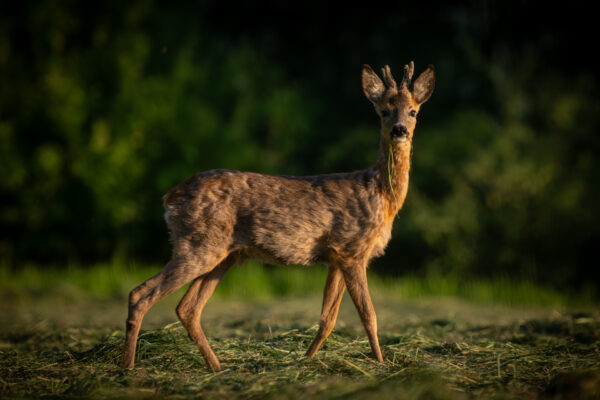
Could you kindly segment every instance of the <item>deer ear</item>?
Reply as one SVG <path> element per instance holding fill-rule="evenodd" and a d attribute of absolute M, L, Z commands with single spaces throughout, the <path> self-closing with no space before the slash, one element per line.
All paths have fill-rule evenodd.
<path fill-rule="evenodd" d="M 362 87 L 365 95 L 371 102 L 375 104 L 383 95 L 385 91 L 385 87 L 382 81 L 373 70 L 370 66 L 365 64 L 362 70 Z"/>
<path fill-rule="evenodd" d="M 413 87 L 412 91 L 413 97 L 417 103 L 421 104 L 427 101 L 431 95 L 434 89 L 435 85 L 435 76 L 434 67 L 430 64 L 425 71 L 419 75 L 419 76 L 413 83 Z"/>

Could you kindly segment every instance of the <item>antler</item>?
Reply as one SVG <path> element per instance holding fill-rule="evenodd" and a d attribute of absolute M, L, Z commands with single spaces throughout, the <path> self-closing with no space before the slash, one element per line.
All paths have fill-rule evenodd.
<path fill-rule="evenodd" d="M 387 64 L 386 66 L 382 68 L 382 75 L 384 79 L 384 81 L 387 87 L 391 89 L 397 89 L 397 85 L 391 73 L 391 69 Z"/>
<path fill-rule="evenodd" d="M 414 62 L 412 61 L 411 60 L 409 64 L 404 66 L 404 75 L 402 81 L 401 86 L 405 86 L 408 90 L 413 76 L 414 70 Z"/>
<path fill-rule="evenodd" d="M 405 87 L 409 90 L 414 71 L 414 62 L 410 60 L 410 63 L 404 66 L 404 74 L 401 83 L 400 88 Z M 386 86 L 391 89 L 398 89 L 397 84 L 392 75 L 390 67 L 387 65 L 382 68 L 382 75 Z"/>

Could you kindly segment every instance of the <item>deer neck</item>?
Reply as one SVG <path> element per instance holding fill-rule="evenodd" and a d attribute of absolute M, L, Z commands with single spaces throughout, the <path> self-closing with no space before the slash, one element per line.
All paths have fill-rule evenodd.
<path fill-rule="evenodd" d="M 388 213 L 392 218 L 401 209 L 407 194 L 408 189 L 411 152 L 412 144 L 410 139 L 405 142 L 397 143 L 390 142 L 383 135 L 380 141 L 379 155 L 377 163 L 375 167 L 378 173 L 380 193 L 382 193 L 388 208 Z"/>

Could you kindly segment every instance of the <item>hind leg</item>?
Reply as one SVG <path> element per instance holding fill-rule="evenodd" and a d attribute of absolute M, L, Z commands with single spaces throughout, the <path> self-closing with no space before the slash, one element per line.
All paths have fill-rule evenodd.
<path fill-rule="evenodd" d="M 235 256 L 231 255 L 211 271 L 204 275 L 199 277 L 193 282 L 177 307 L 177 315 L 188 332 L 190 338 L 194 341 L 205 360 L 211 369 L 215 371 L 220 371 L 221 367 L 218 359 L 212 350 L 202 329 L 201 322 L 201 317 L 203 309 L 207 302 L 214 292 L 217 286 L 230 267 L 236 262 Z"/>
<path fill-rule="evenodd" d="M 305 355 L 310 358 L 313 357 L 321 345 L 329 335 L 335 326 L 340 304 L 346 287 L 342 271 L 338 268 L 334 266 L 329 266 L 324 293 L 319 329 L 315 338 Z"/>
<path fill-rule="evenodd" d="M 126 336 L 122 368 L 132 368 L 134 364 L 137 340 L 143 318 L 147 312 L 156 302 L 195 278 L 210 271 L 225 258 L 226 253 L 222 252 L 217 254 L 213 252 L 201 258 L 180 257 L 175 256 L 160 272 L 130 292 L 128 316 L 126 323 Z"/>

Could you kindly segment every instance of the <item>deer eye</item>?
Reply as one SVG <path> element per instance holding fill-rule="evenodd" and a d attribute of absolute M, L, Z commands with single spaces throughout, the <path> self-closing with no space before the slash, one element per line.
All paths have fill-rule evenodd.
<path fill-rule="evenodd" d="M 385 118 L 389 117 L 390 116 L 390 112 L 389 109 L 383 109 L 381 112 L 381 116 Z"/>
<path fill-rule="evenodd" d="M 416 116 L 416 112 L 415 110 L 411 110 L 409 113 L 409 114 L 411 117 L 415 117 Z"/>

